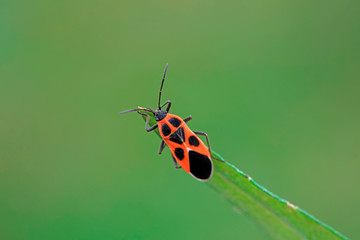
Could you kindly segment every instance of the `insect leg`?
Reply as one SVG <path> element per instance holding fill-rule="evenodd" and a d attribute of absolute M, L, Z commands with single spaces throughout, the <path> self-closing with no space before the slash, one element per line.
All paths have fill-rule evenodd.
<path fill-rule="evenodd" d="M 159 154 L 161 154 L 166 145 L 165 143 L 166 142 L 162 140 L 159 151 Z M 174 164 L 175 168 L 178 169 L 182 167 L 180 166 L 179 166 L 176 160 L 172 154 L 171 154 Z"/>
<path fill-rule="evenodd" d="M 209 141 L 208 135 L 204 132 L 196 131 L 193 132 L 197 135 L 201 135 L 206 137 L 206 139 L 209 151 L 211 158 L 212 158 L 219 161 L 224 162 L 226 161 L 217 158 L 213 156 L 212 155 L 210 146 Z"/>
<path fill-rule="evenodd" d="M 191 120 L 192 118 L 191 114 L 190 116 L 182 120 L 185 122 L 187 122 Z"/>
<path fill-rule="evenodd" d="M 170 100 L 167 101 L 162 105 L 159 107 L 162 108 L 166 105 L 168 104 L 166 111 L 167 112 L 169 112 L 171 105 L 172 104 Z"/>
<path fill-rule="evenodd" d="M 142 115 L 147 117 L 146 120 L 146 124 L 145 128 L 147 132 L 148 132 L 152 131 L 158 127 L 158 124 L 156 124 L 149 128 L 148 126 L 149 126 L 150 115 L 143 113 L 142 113 L 138 110 L 137 112 Z"/>
<path fill-rule="evenodd" d="M 158 124 L 157 123 L 151 127 L 149 128 L 148 128 L 150 116 L 148 114 L 146 122 L 146 126 L 145 127 L 147 132 L 148 132 L 152 131 L 158 127 Z"/>
<path fill-rule="evenodd" d="M 159 152 L 157 153 L 161 154 L 166 145 L 164 140 L 162 140 L 160 145 Z"/>
<path fill-rule="evenodd" d="M 183 167 L 179 166 L 176 160 L 172 154 L 172 158 L 176 169 L 182 168 Z"/>

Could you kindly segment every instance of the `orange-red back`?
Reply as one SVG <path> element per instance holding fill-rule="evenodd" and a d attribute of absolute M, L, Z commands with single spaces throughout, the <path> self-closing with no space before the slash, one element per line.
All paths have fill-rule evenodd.
<path fill-rule="evenodd" d="M 208 149 L 198 136 L 195 135 L 181 118 L 173 114 L 168 114 L 165 118 L 158 122 L 159 127 L 159 131 L 162 137 L 165 142 L 169 147 L 173 156 L 176 160 L 179 165 L 187 172 L 191 174 L 196 178 L 200 180 L 207 180 L 212 177 L 213 166 L 210 154 Z"/>

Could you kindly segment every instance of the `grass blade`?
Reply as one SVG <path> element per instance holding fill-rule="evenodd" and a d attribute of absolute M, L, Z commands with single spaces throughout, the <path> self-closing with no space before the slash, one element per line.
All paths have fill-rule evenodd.
<path fill-rule="evenodd" d="M 207 182 L 212 188 L 229 201 L 239 210 L 247 215 L 259 224 L 268 236 L 272 239 L 327 239 L 349 239 L 334 229 L 318 220 L 300 208 L 277 196 L 256 183 L 252 178 L 242 172 L 233 165 L 227 162 L 223 163 L 218 161 L 214 161 L 214 171 L 212 179 Z M 152 115 L 149 122 L 150 127 L 157 123 Z M 213 151 L 213 156 L 223 159 L 221 156 Z M 158 129 L 154 131 L 160 137 Z M 144 121 L 147 118 L 143 116 Z"/>

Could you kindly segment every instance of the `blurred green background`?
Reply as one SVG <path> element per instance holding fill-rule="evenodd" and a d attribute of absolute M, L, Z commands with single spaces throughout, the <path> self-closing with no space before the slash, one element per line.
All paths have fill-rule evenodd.
<path fill-rule="evenodd" d="M 193 116 L 190 128 L 209 133 L 213 149 L 271 191 L 301 207 L 350 238 L 359 239 L 360 189 L 358 185 L 360 178 L 360 109 L 360 1 L 354 1 L 138 1 L 73 1 L 0 1 L 0 239 L 267 239 L 260 229 L 244 215 L 233 210 L 230 204 L 205 184 L 197 181 L 183 171 L 174 169 L 168 148 L 161 157 L 157 153 L 160 141 L 156 135 L 145 132 L 143 120 L 136 114 L 118 115 L 120 111 L 140 106 L 156 107 L 159 86 L 165 64 L 170 63 L 162 101 L 173 100 L 172 112 L 182 117 Z"/>

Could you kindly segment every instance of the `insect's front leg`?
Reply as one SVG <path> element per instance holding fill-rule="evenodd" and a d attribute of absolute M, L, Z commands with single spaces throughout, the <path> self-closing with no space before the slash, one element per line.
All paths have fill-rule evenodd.
<path fill-rule="evenodd" d="M 167 101 L 162 105 L 159 107 L 162 108 L 166 105 L 168 104 L 166 111 L 166 112 L 170 112 L 169 111 L 171 107 L 172 102 L 169 100 Z"/>
<path fill-rule="evenodd" d="M 225 161 L 213 156 L 212 155 L 211 149 L 210 147 L 208 135 L 204 132 L 196 131 L 193 132 L 197 135 L 201 135 L 206 137 L 206 139 L 209 151 L 211 158 L 212 158 L 219 161 L 224 162 L 225 162 Z"/>
<path fill-rule="evenodd" d="M 149 129 L 149 125 L 150 115 L 143 113 L 141 113 L 138 109 L 137 113 L 142 115 L 145 116 L 146 116 L 146 123 L 145 128 L 147 132 L 148 132 L 152 131 L 158 127 L 158 124 L 157 123 L 151 127 Z"/>

